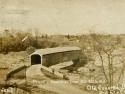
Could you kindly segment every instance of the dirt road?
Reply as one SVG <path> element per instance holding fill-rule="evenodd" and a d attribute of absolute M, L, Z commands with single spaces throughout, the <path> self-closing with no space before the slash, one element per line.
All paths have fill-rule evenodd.
<path fill-rule="evenodd" d="M 91 94 L 91 93 L 80 89 L 77 87 L 76 87 L 73 85 L 69 83 L 59 83 L 61 82 L 58 83 L 55 82 L 57 81 L 58 82 L 58 81 L 57 79 L 56 81 L 54 80 L 48 78 L 47 81 L 49 81 L 49 83 L 42 84 L 38 84 L 38 87 L 44 89 L 55 92 L 59 94 Z M 31 66 L 27 71 L 27 77 L 34 79 L 38 79 L 36 78 L 40 79 L 39 78 L 39 77 L 44 78 L 46 79 L 45 75 L 41 73 L 43 72 L 40 71 L 41 66 L 39 65 L 34 65 L 36 66 Z M 37 80 L 39 81 L 41 80 L 39 80 Z"/>

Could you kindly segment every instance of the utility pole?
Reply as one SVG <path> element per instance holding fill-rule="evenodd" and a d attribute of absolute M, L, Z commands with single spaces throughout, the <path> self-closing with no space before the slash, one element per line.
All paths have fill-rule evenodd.
<path fill-rule="evenodd" d="M 2 50 L 2 36 L 0 39 L 0 53 Z"/>

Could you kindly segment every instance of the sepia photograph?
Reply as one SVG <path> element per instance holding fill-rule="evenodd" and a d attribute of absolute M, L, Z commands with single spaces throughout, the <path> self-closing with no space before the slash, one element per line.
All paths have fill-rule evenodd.
<path fill-rule="evenodd" d="M 125 94 L 125 29 L 125 0 L 0 0 L 0 94 Z"/>

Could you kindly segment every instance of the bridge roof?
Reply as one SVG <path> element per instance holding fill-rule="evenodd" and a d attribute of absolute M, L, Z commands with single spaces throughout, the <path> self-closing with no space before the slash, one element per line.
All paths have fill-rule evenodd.
<path fill-rule="evenodd" d="M 71 51 L 75 51 L 82 50 L 78 47 L 54 47 L 56 48 L 52 48 L 40 49 L 36 50 L 35 52 L 30 55 L 30 56 L 34 54 L 45 55 L 55 53 L 64 52 Z"/>

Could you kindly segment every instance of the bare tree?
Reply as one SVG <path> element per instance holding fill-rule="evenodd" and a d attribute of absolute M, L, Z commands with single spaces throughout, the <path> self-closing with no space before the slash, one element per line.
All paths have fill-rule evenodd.
<path fill-rule="evenodd" d="M 115 38 L 113 38 L 109 35 L 103 35 L 92 33 L 91 32 L 90 37 L 91 37 L 94 51 L 96 51 L 97 52 L 100 59 L 101 67 L 102 67 L 102 71 L 104 75 L 106 82 L 107 87 L 111 87 L 117 84 L 118 84 L 119 81 L 123 78 L 124 72 L 125 67 L 124 60 L 121 60 L 120 63 L 121 63 L 123 67 L 122 67 L 120 72 L 118 76 L 117 74 L 118 79 L 117 81 L 113 80 L 115 79 L 113 78 L 117 76 L 114 74 L 114 59 L 118 56 L 115 54 L 114 53 L 118 48 L 121 42 L 118 42 L 122 40 L 119 37 Z M 105 59 L 107 60 L 108 64 L 109 65 L 105 66 Z M 108 90 L 108 94 L 111 94 L 111 92 L 112 91 Z"/>

